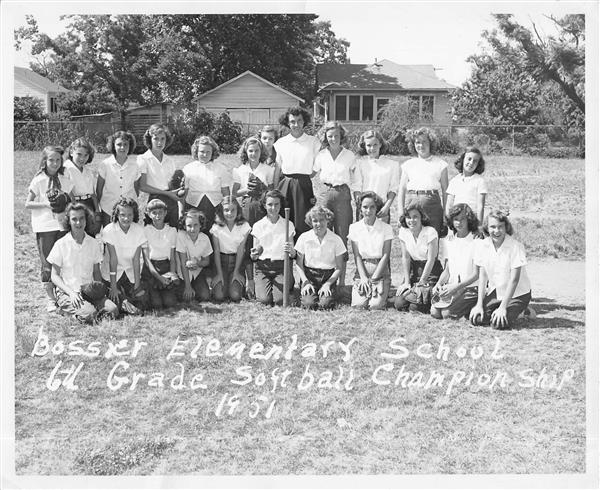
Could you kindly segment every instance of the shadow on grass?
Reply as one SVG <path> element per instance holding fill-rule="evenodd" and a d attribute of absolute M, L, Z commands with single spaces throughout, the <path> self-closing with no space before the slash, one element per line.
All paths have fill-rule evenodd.
<path fill-rule="evenodd" d="M 531 305 L 535 308 L 536 313 L 541 314 L 547 313 L 558 310 L 575 311 L 585 311 L 585 305 L 565 305 L 557 303 L 553 299 L 542 297 L 538 298 L 533 298 L 531 301 Z"/>
<path fill-rule="evenodd" d="M 571 329 L 585 325 L 585 322 L 581 321 L 573 320 L 562 318 L 541 318 L 539 317 L 532 321 L 530 320 L 519 319 L 512 328 L 512 330 L 524 330 L 547 329 Z"/>

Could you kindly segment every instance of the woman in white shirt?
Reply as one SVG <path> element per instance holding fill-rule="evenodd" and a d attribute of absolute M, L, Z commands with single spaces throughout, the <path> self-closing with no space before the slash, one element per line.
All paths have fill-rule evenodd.
<path fill-rule="evenodd" d="M 430 300 L 426 294 L 416 303 L 410 301 L 405 293 L 412 288 L 416 291 L 429 292 L 437 281 L 442 271 L 442 267 L 438 258 L 438 235 L 435 229 L 429 225 L 429 218 L 419 204 L 411 203 L 405 209 L 403 214 L 400 218 L 399 236 L 400 240 L 402 261 L 401 272 L 401 284 L 398 288 L 394 306 L 400 310 L 409 309 L 413 311 L 429 312 L 430 306 Z"/>
<path fill-rule="evenodd" d="M 474 325 L 482 325 L 491 324 L 494 329 L 506 329 L 511 327 L 519 315 L 526 310 L 531 299 L 531 287 L 525 267 L 527 262 L 523 245 L 519 242 L 512 238 L 513 229 L 507 215 L 501 211 L 492 211 L 485 219 L 483 230 L 487 237 L 477 244 L 474 257 L 474 262 L 479 275 L 478 294 L 477 304 L 471 310 L 469 318 Z"/>
<path fill-rule="evenodd" d="M 319 198 L 320 203 L 333 213 L 333 230 L 342 240 L 343 244 L 347 248 L 347 242 L 349 227 L 353 220 L 351 201 L 353 193 L 356 200 L 360 194 L 360 173 L 354 153 L 342 146 L 346 140 L 346 130 L 338 121 L 329 121 L 321 131 L 321 143 L 323 148 L 318 154 L 315 160 L 315 169 L 320 172 L 319 177 L 325 188 Z M 339 287 L 345 286 L 345 275 L 347 258 L 346 254 L 338 282 Z"/>
<path fill-rule="evenodd" d="M 419 203 L 429 218 L 432 225 L 440 237 L 445 237 L 447 233 L 447 227 L 444 223 L 444 212 L 448 182 L 447 162 L 435 155 L 437 147 L 437 139 L 434 132 L 428 128 L 422 128 L 408 133 L 407 138 L 409 150 L 418 156 L 409 159 L 402 164 L 402 174 L 400 180 L 398 205 L 400 215 L 410 202 Z"/>

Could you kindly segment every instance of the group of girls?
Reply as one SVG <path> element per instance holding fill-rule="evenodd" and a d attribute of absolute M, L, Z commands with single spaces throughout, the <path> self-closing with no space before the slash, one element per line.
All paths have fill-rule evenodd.
<path fill-rule="evenodd" d="M 42 278 L 48 298 L 48 312 L 57 309 L 88 320 L 90 311 L 112 315 L 173 306 L 180 300 L 240 300 L 245 296 L 269 304 L 281 304 L 285 288 L 293 290 L 293 275 L 289 284 L 283 284 L 283 266 L 286 255 L 295 260 L 302 306 L 328 308 L 336 304 L 336 288 L 345 284 L 348 238 L 356 265 L 352 291 L 352 306 L 380 309 L 386 307 L 391 285 L 391 245 L 394 235 L 390 220 L 390 209 L 398 194 L 400 214 L 401 280 L 394 303 L 398 309 L 430 311 L 429 293 L 433 293 L 432 315 L 437 318 L 470 315 L 472 322 L 507 326 L 526 308 L 530 298 L 523 247 L 511 238 L 512 228 L 505 214 L 497 212 L 488 215 L 481 230 L 487 188 L 483 179 L 484 159 L 477 148 L 468 148 L 455 163 L 459 173 L 449 184 L 447 163 L 435 155 L 435 134 L 425 127 L 409 134 L 408 144 L 415 157 L 403 163 L 401 175 L 396 161 L 386 156 L 387 144 L 376 130 L 361 134 L 358 155 L 345 148 L 346 130 L 335 120 L 324 125 L 319 138 L 304 133 L 311 114 L 299 107 L 289 109 L 279 121 L 290 130 L 288 135 L 278 140 L 276 128 L 266 125 L 257 136 L 246 139 L 240 149 L 240 166 L 231 172 L 218 160 L 219 148 L 210 136 L 199 136 L 190 149 L 194 161 L 183 167 L 184 181 L 175 188 L 172 183 L 176 168 L 173 159 L 163 152 L 174 138 L 166 125 L 154 124 L 145 133 L 144 142 L 148 150 L 135 161 L 129 157 L 136 145 L 132 134 L 120 130 L 107 140 L 111 156 L 100 163 L 97 179 L 86 165 L 94 158 L 94 148 L 82 137 L 71 144 L 64 162 L 62 147 L 45 147 L 39 171 L 30 184 L 26 208 L 30 208 L 42 264 Z M 80 225 L 94 237 L 104 260 L 93 260 L 75 279 L 72 262 L 82 254 L 49 251 L 62 239 L 80 245 Z M 85 301 L 78 289 L 90 279 L 98 281 L 100 272 L 108 293 L 104 301 Z M 45 192 L 53 187 L 69 194 L 72 202 L 63 215 L 52 212 Z M 137 200 L 140 190 L 149 194 L 144 227 L 141 223 Z M 317 197 L 314 193 L 311 178 L 318 174 L 324 190 Z M 290 221 L 286 237 L 282 209 L 290 207 Z M 352 200 L 357 207 L 357 220 L 353 223 Z M 489 237 L 479 241 L 482 230 Z"/>

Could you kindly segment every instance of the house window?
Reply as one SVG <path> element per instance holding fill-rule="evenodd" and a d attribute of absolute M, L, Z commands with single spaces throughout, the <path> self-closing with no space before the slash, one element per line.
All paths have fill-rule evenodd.
<path fill-rule="evenodd" d="M 415 112 L 421 120 L 432 120 L 434 112 L 434 96 L 418 95 L 409 96 L 409 100 L 414 103 L 414 110 Z"/>
<path fill-rule="evenodd" d="M 346 120 L 347 98 L 346 96 L 342 96 L 336 95 L 335 100 L 335 119 L 340 120 Z"/>
<path fill-rule="evenodd" d="M 377 120 L 381 120 L 381 112 L 384 107 L 388 104 L 389 100 L 388 98 L 378 98 L 377 101 Z"/>
<path fill-rule="evenodd" d="M 374 95 L 335 95 L 335 119 L 343 121 L 368 121 L 373 120 L 374 99 Z"/>
<path fill-rule="evenodd" d="M 56 101 L 56 97 L 50 97 L 50 112 L 53 113 L 59 112 L 58 111 L 58 109 Z"/>
<path fill-rule="evenodd" d="M 364 95 L 362 99 L 363 99 L 362 115 L 361 119 L 364 121 L 368 121 L 373 120 L 373 101 L 374 97 L 372 96 L 368 96 Z"/>

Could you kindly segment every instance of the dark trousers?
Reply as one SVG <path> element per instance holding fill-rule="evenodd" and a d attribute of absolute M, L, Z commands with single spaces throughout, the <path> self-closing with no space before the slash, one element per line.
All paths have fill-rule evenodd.
<path fill-rule="evenodd" d="M 336 269 L 325 269 L 311 268 L 304 266 L 304 272 L 308 281 L 312 285 L 316 292 L 306 295 L 301 295 L 301 304 L 303 307 L 312 308 L 329 309 L 334 307 L 336 299 L 336 287 L 334 283 L 331 287 L 331 296 L 319 296 L 318 292 L 324 283 L 331 277 L 335 270 Z"/>

